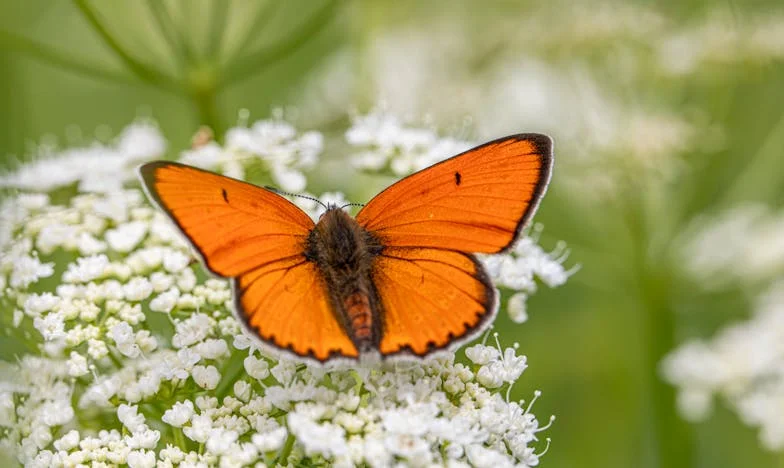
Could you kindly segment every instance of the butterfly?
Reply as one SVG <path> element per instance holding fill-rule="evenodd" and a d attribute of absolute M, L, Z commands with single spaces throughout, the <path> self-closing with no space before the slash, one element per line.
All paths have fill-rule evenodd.
<path fill-rule="evenodd" d="M 423 358 L 441 350 L 453 349 L 477 336 L 491 323 L 498 309 L 497 292 L 474 253 L 495 254 L 510 249 L 534 213 L 549 184 L 553 162 L 552 139 L 542 134 L 520 134 L 494 140 L 403 178 L 372 198 L 354 217 L 338 206 L 330 206 L 315 224 L 305 212 L 275 191 L 176 162 L 155 161 L 140 166 L 139 175 L 149 198 L 170 217 L 188 239 L 209 272 L 231 280 L 235 313 L 245 331 L 264 349 L 319 363 L 337 359 L 358 360 L 367 356 Z"/>

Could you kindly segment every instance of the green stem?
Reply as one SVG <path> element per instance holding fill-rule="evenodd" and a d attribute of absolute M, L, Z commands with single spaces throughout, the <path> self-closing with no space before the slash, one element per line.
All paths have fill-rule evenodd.
<path fill-rule="evenodd" d="M 645 365 L 648 390 L 651 401 L 650 405 L 655 446 L 658 458 L 656 465 L 674 468 L 683 467 L 691 467 L 694 455 L 693 442 L 693 429 L 677 412 L 675 388 L 665 382 L 660 376 L 660 364 L 665 355 L 674 349 L 676 344 L 674 312 L 667 303 L 668 285 L 669 279 L 659 276 L 643 277 L 644 285 L 643 297 L 645 312 L 645 338 L 647 350 L 645 357 Z"/>
<path fill-rule="evenodd" d="M 23 37 L 15 35 L 6 31 L 0 31 L 0 47 L 18 51 L 43 62 L 89 77 L 127 84 L 134 84 L 139 82 L 134 77 L 111 70 L 92 63 L 87 62 L 78 57 L 72 56 L 65 52 L 56 50 L 50 47 Z"/>
<path fill-rule="evenodd" d="M 191 59 L 191 55 L 190 50 L 184 38 L 179 35 L 168 12 L 164 3 L 159 0 L 148 0 L 148 7 L 151 11 L 161 33 L 172 50 L 173 54 L 179 63 L 181 69 L 184 69 Z"/>
<path fill-rule="evenodd" d="M 289 430 L 287 439 L 276 461 L 277 464 L 285 466 L 288 465 L 288 459 L 292 451 L 295 442 L 295 438 Z"/>
<path fill-rule="evenodd" d="M 229 11 L 230 2 L 226 1 L 217 0 L 212 2 L 212 7 L 210 11 L 210 18 L 208 38 L 206 55 L 210 59 L 215 59 L 220 52 Z"/>
<path fill-rule="evenodd" d="M 173 427 L 172 432 L 175 444 L 182 450 L 187 452 L 188 450 L 187 444 L 181 427 Z"/>
<path fill-rule="evenodd" d="M 117 56 L 124 62 L 126 66 L 140 78 L 153 84 L 161 87 L 175 90 L 179 90 L 176 80 L 153 68 L 143 63 L 132 56 L 124 49 L 108 30 L 85 0 L 73 0 L 74 3 L 88 22 L 99 35 L 107 46 L 112 49 Z"/>
<path fill-rule="evenodd" d="M 317 12 L 297 28 L 293 30 L 282 40 L 258 51 L 243 55 L 235 59 L 232 63 L 228 65 L 225 74 L 225 80 L 222 84 L 228 86 L 244 79 L 255 73 L 259 70 L 267 67 L 289 56 L 309 41 L 328 24 L 337 11 L 339 0 L 327 0 Z"/>
<path fill-rule="evenodd" d="M 627 200 L 626 212 L 633 243 L 633 254 L 632 263 L 639 286 L 640 301 L 643 317 L 643 351 L 645 394 L 649 400 L 647 418 L 649 428 L 647 432 L 653 436 L 652 444 L 655 460 L 652 466 L 674 468 L 691 468 L 694 457 L 693 431 L 690 425 L 677 414 L 675 389 L 660 378 L 660 364 L 665 355 L 676 346 L 676 319 L 675 312 L 670 305 L 671 275 L 664 270 L 661 263 L 664 256 L 650 252 L 653 247 L 645 220 L 646 208 L 643 200 L 630 196 Z"/>
<path fill-rule="evenodd" d="M 217 95 L 215 87 L 203 90 L 193 90 L 192 99 L 196 106 L 199 116 L 200 124 L 207 126 L 212 129 L 216 140 L 221 141 L 224 133 L 225 129 L 219 115 L 217 103 Z"/>
<path fill-rule="evenodd" d="M 236 58 L 236 54 L 243 55 L 246 48 L 252 45 L 254 40 L 259 36 L 259 32 L 263 30 L 269 22 L 275 15 L 276 10 L 284 3 L 276 0 L 266 0 L 261 7 L 258 8 L 251 24 L 247 29 L 241 40 L 237 41 L 237 45 L 228 60 L 233 63 Z"/>
<path fill-rule="evenodd" d="M 781 149 L 784 144 L 784 112 L 772 127 L 767 136 L 755 154 L 748 158 L 750 162 L 733 182 L 731 187 L 723 192 L 722 201 L 724 206 L 728 206 L 740 200 L 757 200 L 774 199 L 780 188 L 783 180 L 782 171 L 771 171 L 770 168 L 780 164 L 782 153 Z"/>
<path fill-rule="evenodd" d="M 233 390 L 233 386 L 239 376 L 244 374 L 244 359 L 248 354 L 242 351 L 238 351 L 233 353 L 220 370 L 221 380 L 215 391 L 215 394 L 218 399 L 221 399 L 229 393 L 229 391 Z"/>

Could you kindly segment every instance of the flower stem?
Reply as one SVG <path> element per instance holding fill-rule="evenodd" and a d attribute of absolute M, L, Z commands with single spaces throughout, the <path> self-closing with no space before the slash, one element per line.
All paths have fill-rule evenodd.
<path fill-rule="evenodd" d="M 233 389 L 233 386 L 239 376 L 245 372 L 244 367 L 244 357 L 248 354 L 238 351 L 233 353 L 220 370 L 221 380 L 215 391 L 216 397 L 221 400 L 225 396 Z"/>
<path fill-rule="evenodd" d="M 99 36 L 103 39 L 104 43 L 124 62 L 129 69 L 142 79 L 165 89 L 180 90 L 176 80 L 134 58 L 131 54 L 122 47 L 119 42 L 102 22 L 90 6 L 87 0 L 73 0 L 74 3 Z"/>
<path fill-rule="evenodd" d="M 283 39 L 267 47 L 238 57 L 226 67 L 225 80 L 222 84 L 227 86 L 242 80 L 259 71 L 289 56 L 316 36 L 330 21 L 336 14 L 340 0 L 327 0 L 324 4 L 302 24 L 295 28 Z"/>
<path fill-rule="evenodd" d="M 221 121 L 218 110 L 217 101 L 217 94 L 215 88 L 201 90 L 197 89 L 193 91 L 192 96 L 193 101 L 197 109 L 199 118 L 199 124 L 209 127 L 212 130 L 216 140 L 220 142 L 226 129 Z"/>
<path fill-rule="evenodd" d="M 652 435 L 651 443 L 655 458 L 649 466 L 665 466 L 669 468 L 691 467 L 694 454 L 692 427 L 677 414 L 675 390 L 660 377 L 659 365 L 665 355 L 676 346 L 676 315 L 670 304 L 672 286 L 671 273 L 666 270 L 666 252 L 657 252 L 648 226 L 646 204 L 643 198 L 629 197 L 626 209 L 626 217 L 633 245 L 632 264 L 638 283 L 643 329 L 643 352 L 645 392 L 648 401 L 646 418 L 649 428 L 644 432 Z"/>
<path fill-rule="evenodd" d="M 660 376 L 659 368 L 662 358 L 675 347 L 675 319 L 673 310 L 667 304 L 668 281 L 666 277 L 647 276 L 644 280 L 644 309 L 645 343 L 647 350 L 644 358 L 649 400 L 650 422 L 658 460 L 653 465 L 673 468 L 693 466 L 693 435 L 691 426 L 677 414 L 677 410 L 675 389 L 664 381 Z"/>
<path fill-rule="evenodd" d="M 172 432 L 174 439 L 176 445 L 182 450 L 187 452 L 188 448 L 185 440 L 182 428 L 178 427 L 173 427 Z"/>
<path fill-rule="evenodd" d="M 277 464 L 285 466 L 288 465 L 288 459 L 292 451 L 295 442 L 295 438 L 289 430 L 284 446 L 281 451 L 276 461 Z"/>
<path fill-rule="evenodd" d="M 56 50 L 41 43 L 4 31 L 0 31 L 0 47 L 4 47 L 21 52 L 31 57 L 60 68 L 89 77 L 126 84 L 138 83 L 137 79 L 127 74 L 119 73 L 96 64 L 87 62 L 78 57 L 72 56 L 64 51 Z"/>

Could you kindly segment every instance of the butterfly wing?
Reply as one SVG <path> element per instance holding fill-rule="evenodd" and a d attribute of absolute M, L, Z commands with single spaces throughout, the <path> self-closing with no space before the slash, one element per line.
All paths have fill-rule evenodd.
<path fill-rule="evenodd" d="M 384 330 L 379 350 L 385 355 L 410 354 L 420 356 L 470 339 L 492 320 L 497 308 L 496 293 L 483 268 L 470 253 L 500 253 L 511 247 L 525 224 L 532 216 L 549 182 L 552 164 L 552 141 L 547 135 L 521 134 L 493 141 L 418 172 L 394 184 L 370 201 L 357 215 L 357 221 L 379 239 L 385 248 L 375 260 L 373 274 L 385 313 Z"/>
<path fill-rule="evenodd" d="M 377 257 L 374 267 L 374 280 L 384 308 L 384 329 L 379 348 L 382 355 L 409 354 L 423 356 L 433 351 L 449 347 L 456 339 L 464 341 L 483 329 L 492 320 L 496 310 L 495 290 L 486 274 L 475 258 L 470 255 L 455 251 L 424 248 L 386 248 L 383 254 Z"/>
<path fill-rule="evenodd" d="M 146 164 L 139 168 L 141 178 L 150 198 L 166 212 L 190 241 L 208 269 L 217 275 L 233 279 L 236 312 L 250 334 L 258 337 L 265 343 L 289 350 L 299 356 L 315 358 L 322 361 L 334 356 L 357 357 L 357 350 L 340 325 L 332 312 L 323 279 L 313 264 L 304 260 L 304 242 L 315 224 L 303 211 L 281 196 L 251 184 L 181 164 L 160 161 Z"/>
<path fill-rule="evenodd" d="M 498 253 L 510 247 L 525 224 L 533 214 L 549 182 L 552 163 L 552 140 L 543 134 L 521 134 L 489 142 L 409 176 L 394 184 L 372 199 L 355 217 L 361 225 L 381 238 L 384 244 L 397 247 L 430 247 L 480 253 Z"/>

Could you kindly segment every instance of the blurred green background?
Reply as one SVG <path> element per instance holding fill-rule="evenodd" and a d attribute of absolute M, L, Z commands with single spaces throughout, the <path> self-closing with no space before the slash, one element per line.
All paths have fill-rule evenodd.
<path fill-rule="evenodd" d="M 559 467 L 784 467 L 784 456 L 760 449 L 755 431 L 721 405 L 705 423 L 687 424 L 676 413 L 673 389 L 658 376 L 661 357 L 689 337 L 709 337 L 725 323 L 748 316 L 756 284 L 734 284 L 710 292 L 684 271 L 680 237 L 693 220 L 752 200 L 779 208 L 784 201 L 784 10 L 779 1 L 554 2 L 352 1 L 323 0 L 282 2 L 241 0 L 99 1 L 0 1 L 0 154 L 5 168 L 30 155 L 40 142 L 57 141 L 62 145 L 109 138 L 138 116 L 155 118 L 169 142 L 170 158 L 187 147 L 199 125 L 210 125 L 219 137 L 247 108 L 251 121 L 267 117 L 277 107 L 300 128 L 321 130 L 338 141 L 353 115 L 381 106 L 403 117 L 431 123 L 447 132 L 479 141 L 515 132 L 543 131 L 555 137 L 557 161 L 552 184 L 536 218 L 545 228 L 541 243 L 549 249 L 563 239 L 573 251 L 568 262 L 582 267 L 564 288 L 540 291 L 529 303 L 530 322 L 517 327 L 502 315 L 497 325 L 504 343 L 519 342 L 531 365 L 514 393 L 527 400 L 535 388 L 544 391 L 534 410 L 543 422 L 552 413 L 559 418 L 546 434 L 554 440 L 543 465 Z M 342 171 L 321 172 L 314 190 L 342 190 L 360 202 L 385 184 Z M 328 146 L 324 158 L 342 157 Z"/>

